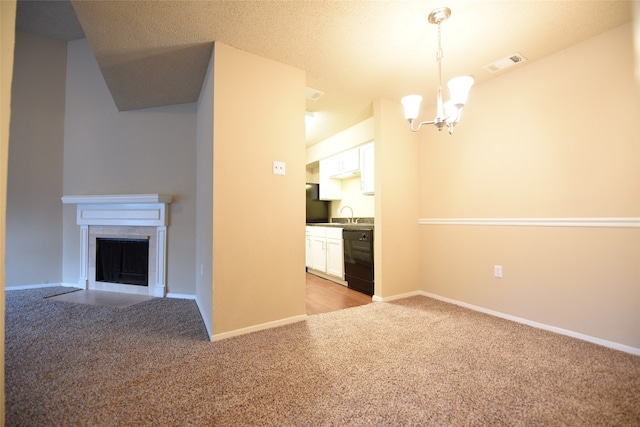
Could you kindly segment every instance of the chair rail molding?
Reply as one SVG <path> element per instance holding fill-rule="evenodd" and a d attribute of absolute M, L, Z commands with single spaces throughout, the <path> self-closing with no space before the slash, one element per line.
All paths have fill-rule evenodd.
<path fill-rule="evenodd" d="M 420 218 L 417 222 L 421 225 L 459 225 L 482 226 L 509 226 L 532 227 L 595 227 L 618 228 L 640 228 L 640 217 L 600 217 L 548 218 L 543 217 L 539 218 Z"/>

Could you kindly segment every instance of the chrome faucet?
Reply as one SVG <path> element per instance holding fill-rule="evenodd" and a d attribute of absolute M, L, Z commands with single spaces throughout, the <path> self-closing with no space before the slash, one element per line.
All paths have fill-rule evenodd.
<path fill-rule="evenodd" d="M 349 208 L 351 212 L 351 217 L 349 222 L 353 223 L 354 221 L 354 216 L 353 209 L 349 206 L 344 206 L 340 209 L 339 213 L 343 213 L 342 212 L 345 208 Z"/>

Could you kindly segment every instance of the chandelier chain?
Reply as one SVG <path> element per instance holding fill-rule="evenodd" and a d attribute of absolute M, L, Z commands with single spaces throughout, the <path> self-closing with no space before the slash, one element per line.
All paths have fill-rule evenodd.
<path fill-rule="evenodd" d="M 437 25 L 438 29 L 438 49 L 437 53 L 438 73 L 437 99 L 436 114 L 436 118 L 434 119 L 434 123 L 439 130 L 441 130 L 443 125 L 444 119 L 444 110 L 442 96 L 442 63 L 443 53 L 441 45 L 441 26 L 439 20 Z"/>
<path fill-rule="evenodd" d="M 438 43 L 437 58 L 436 58 L 439 63 L 442 60 L 443 56 L 443 52 L 441 44 L 441 27 L 439 22 L 438 25 Z"/>

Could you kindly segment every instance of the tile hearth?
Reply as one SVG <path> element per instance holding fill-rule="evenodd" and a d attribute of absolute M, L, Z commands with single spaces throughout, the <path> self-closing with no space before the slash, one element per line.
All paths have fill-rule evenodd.
<path fill-rule="evenodd" d="M 155 298 L 153 296 L 101 291 L 91 290 L 79 290 L 59 295 L 53 296 L 46 299 L 57 301 L 89 305 L 93 305 L 116 308 L 123 308 Z"/>

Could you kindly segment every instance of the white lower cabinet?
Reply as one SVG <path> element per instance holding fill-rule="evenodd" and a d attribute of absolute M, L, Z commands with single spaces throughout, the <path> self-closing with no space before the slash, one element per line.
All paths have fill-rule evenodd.
<path fill-rule="evenodd" d="M 326 252 L 327 254 L 326 243 L 326 237 L 318 235 L 321 231 L 323 235 L 325 230 L 313 230 L 311 240 L 311 257 L 312 269 L 326 273 L 327 261 Z M 314 229 L 320 228 L 322 227 L 314 227 Z"/>
<path fill-rule="evenodd" d="M 307 248 L 306 259 L 307 266 L 312 269 L 343 280 L 344 278 L 344 256 L 343 251 L 342 228 L 333 227 L 309 226 L 307 236 Z"/>
<path fill-rule="evenodd" d="M 311 227 L 306 226 L 306 249 L 305 256 L 306 260 L 305 261 L 306 267 L 311 268 L 312 266 L 312 249 L 311 251 L 312 244 L 311 231 Z"/>
<path fill-rule="evenodd" d="M 343 279 L 344 277 L 344 258 L 342 228 L 332 228 L 327 231 L 327 257 L 326 266 L 327 268 L 326 273 L 333 276 Z"/>

